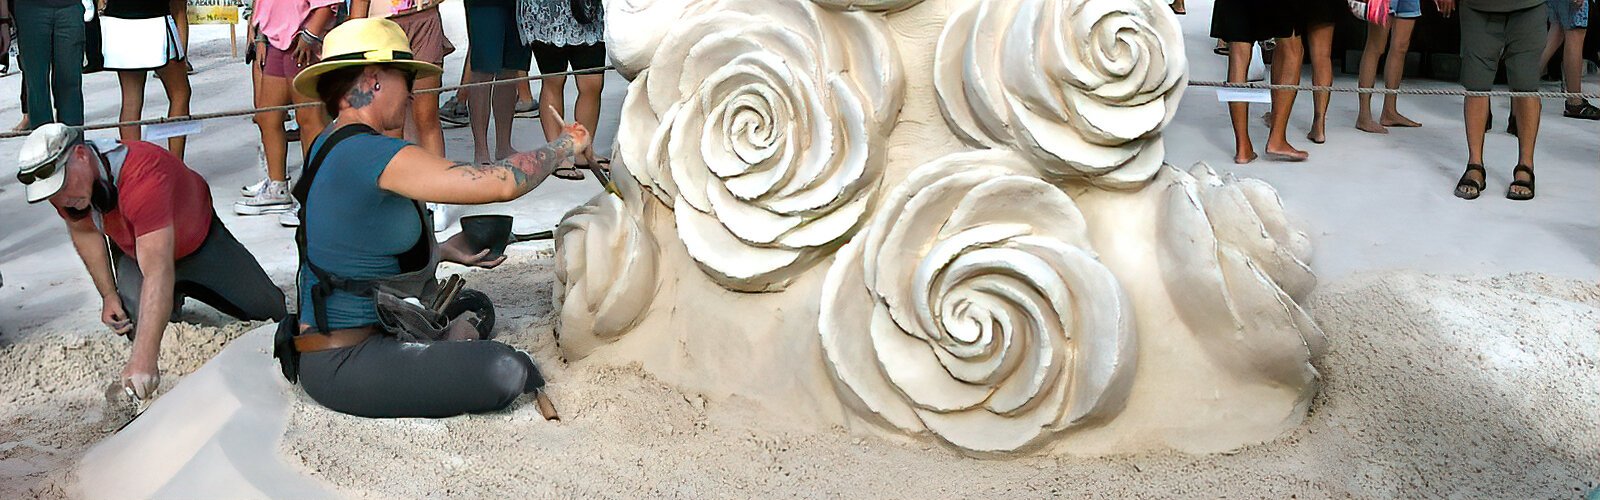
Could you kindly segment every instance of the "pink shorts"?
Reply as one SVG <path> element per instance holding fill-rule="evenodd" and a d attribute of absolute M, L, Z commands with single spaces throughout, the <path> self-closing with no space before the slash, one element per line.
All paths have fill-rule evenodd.
<path fill-rule="evenodd" d="M 269 43 L 264 43 L 265 49 L 264 53 L 258 55 L 264 76 L 293 79 L 303 68 L 296 61 L 293 53 L 278 49 Z"/>

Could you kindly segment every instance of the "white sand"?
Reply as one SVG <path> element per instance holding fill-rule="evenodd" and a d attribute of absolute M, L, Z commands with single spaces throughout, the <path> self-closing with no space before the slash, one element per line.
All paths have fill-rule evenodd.
<path fill-rule="evenodd" d="M 473 276 L 476 282 L 494 281 L 509 341 L 534 350 L 548 371 L 566 422 L 543 423 L 526 404 L 506 414 L 428 421 L 362 422 L 301 404 L 283 447 L 286 459 L 354 494 L 374 496 L 801 496 L 1042 496 L 1055 492 L 1085 496 L 1312 497 L 1360 496 L 1573 497 L 1600 483 L 1600 373 L 1600 289 L 1600 202 L 1596 123 L 1565 119 L 1547 102 L 1538 153 L 1541 183 L 1537 201 L 1515 204 L 1497 196 L 1507 180 L 1514 141 L 1502 132 L 1489 134 L 1491 188 L 1481 200 L 1465 203 L 1448 195 L 1464 157 L 1457 98 L 1405 97 L 1401 108 L 1427 126 L 1379 137 L 1353 131 L 1354 96 L 1334 97 L 1326 146 L 1302 140 L 1311 112 L 1302 94 L 1289 136 L 1314 156 L 1305 165 L 1266 163 L 1233 168 L 1225 107 L 1204 89 L 1191 89 L 1166 135 L 1169 161 L 1182 166 L 1198 161 L 1273 183 L 1317 244 L 1315 269 L 1324 280 L 1311 306 L 1330 337 L 1331 354 L 1320 362 L 1328 384 L 1304 427 L 1279 440 L 1228 456 L 1163 455 L 1099 459 L 1041 458 L 979 463 L 942 450 L 849 436 L 844 429 L 816 429 L 736 400 L 708 401 L 667 388 L 634 369 L 560 365 L 549 338 L 548 274 L 527 261 Z M 103 333 L 91 286 L 49 207 L 26 205 L 10 176 L 0 176 L 0 402 L 0 498 L 58 497 L 68 490 L 68 465 L 107 433 L 101 391 L 125 360 L 126 342 Z M 240 218 L 230 215 L 238 186 L 260 177 L 254 161 L 255 130 L 248 118 L 213 120 L 189 145 L 189 164 L 211 180 L 216 210 L 278 283 L 289 283 L 293 267 L 290 234 L 269 217 Z M 247 108 L 248 74 L 239 60 L 227 60 L 226 27 L 195 27 L 195 110 Z M 248 327 L 173 327 L 162 360 L 168 387 Z M 599 191 L 593 182 L 544 186 L 514 207 L 520 231 L 549 228 L 561 213 Z M 1225 65 L 1206 37 L 1211 2 L 1197 1 L 1183 20 L 1194 79 L 1216 79 Z M 89 122 L 113 120 L 119 103 L 114 74 L 85 77 Z M 625 83 L 610 77 L 597 144 L 609 144 Z M 447 30 L 456 41 L 465 40 L 459 2 L 444 4 Z M 470 158 L 470 134 L 455 128 L 446 137 L 454 158 Z M 540 144 L 534 122 L 518 120 L 517 146 Z M 148 117 L 165 111 L 158 85 L 149 86 Z M 0 141 L 0 166 L 16 156 L 21 140 Z M 16 119 L 16 100 L 0 98 L 0 120 Z M 21 79 L 0 77 L 0 96 L 15 96 Z M 446 81 L 455 79 L 465 49 L 450 56 Z M 1481 276 L 1463 279 L 1428 277 L 1419 273 Z M 1354 85 L 1354 75 L 1338 74 L 1336 85 Z M 1258 149 L 1266 130 L 1252 120 Z M 1407 81 L 1421 86 L 1452 87 L 1446 82 Z"/>
<path fill-rule="evenodd" d="M 132 418 L 130 407 L 107 404 L 104 391 L 108 382 L 115 379 L 125 361 L 132 343 L 100 329 L 91 330 L 38 332 L 17 343 L 0 336 L 0 398 L 8 402 L 0 408 L 0 498 L 53 497 L 65 496 L 64 472 L 92 445 L 111 434 Z M 198 369 L 226 346 L 229 341 L 262 323 L 231 323 L 221 326 L 202 326 L 191 323 L 175 323 L 167 329 L 160 361 L 164 376 L 159 394 L 172 388 L 182 376 Z M 195 314 L 185 318 L 194 321 Z"/>
<path fill-rule="evenodd" d="M 1166 454 L 1098 459 L 1039 457 L 997 461 L 969 460 L 942 448 L 857 437 L 840 428 L 818 429 L 785 417 L 779 409 L 759 409 L 739 399 L 714 400 L 670 388 L 637 368 L 562 364 L 553 346 L 548 298 L 549 261 L 537 260 L 471 276 L 494 297 L 522 297 L 507 304 L 510 343 L 534 350 L 552 382 L 552 394 L 565 419 L 546 423 L 528 401 L 503 414 L 439 419 L 370 420 L 333 413 L 300 396 L 281 450 L 311 473 L 358 497 L 748 497 L 843 496 L 847 497 L 1041 495 L 1091 496 L 1404 497 L 1459 495 L 1470 497 L 1571 497 L 1595 487 L 1600 463 L 1600 369 L 1600 285 L 1532 275 L 1487 279 L 1447 279 L 1408 273 L 1353 278 L 1321 288 L 1311 305 L 1333 342 L 1330 354 L 1319 363 L 1327 383 L 1305 426 L 1273 442 L 1228 455 L 1198 456 Z"/>

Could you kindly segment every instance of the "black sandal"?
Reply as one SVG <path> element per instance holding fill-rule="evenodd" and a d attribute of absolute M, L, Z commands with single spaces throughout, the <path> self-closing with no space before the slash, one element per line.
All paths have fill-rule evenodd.
<path fill-rule="evenodd" d="M 1600 107 L 1597 107 L 1587 102 L 1583 102 L 1576 105 L 1570 104 L 1566 104 L 1563 116 L 1571 118 L 1590 120 L 1600 120 Z"/>
<path fill-rule="evenodd" d="M 1467 200 L 1473 200 L 1477 198 L 1486 187 L 1484 181 L 1486 178 L 1486 171 L 1483 165 L 1477 164 L 1468 164 L 1464 173 L 1458 183 L 1454 192 L 1455 196 Z M 1479 179 L 1474 179 L 1469 175 L 1475 171 L 1479 174 Z M 1464 190 L 1471 187 L 1474 191 L 1469 193 Z"/>
<path fill-rule="evenodd" d="M 1506 197 L 1511 200 L 1518 201 L 1524 201 L 1533 199 L 1535 195 L 1535 177 L 1532 167 L 1525 165 L 1519 165 L 1514 168 L 1513 180 L 1508 187 Z M 1527 189 L 1527 195 L 1522 195 L 1514 192 L 1513 188 L 1521 187 Z M 1527 177 L 1525 181 L 1517 178 L 1516 175 L 1526 173 Z"/>

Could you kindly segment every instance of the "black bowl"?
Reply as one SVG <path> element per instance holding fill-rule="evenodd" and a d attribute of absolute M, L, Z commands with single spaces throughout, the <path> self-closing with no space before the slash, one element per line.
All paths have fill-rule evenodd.
<path fill-rule="evenodd" d="M 494 258 L 502 255 L 510 240 L 512 229 L 513 217 L 506 215 L 476 215 L 464 217 L 459 221 L 473 252 L 489 249 L 490 253 L 489 257 Z"/>

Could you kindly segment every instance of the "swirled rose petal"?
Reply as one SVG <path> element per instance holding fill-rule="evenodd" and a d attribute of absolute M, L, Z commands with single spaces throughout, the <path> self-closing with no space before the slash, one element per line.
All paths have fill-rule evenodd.
<path fill-rule="evenodd" d="M 603 193 L 566 214 L 555 231 L 557 284 L 553 296 L 561 317 L 558 329 L 558 341 L 571 360 L 582 358 L 597 346 L 614 340 L 630 330 L 642 320 L 657 291 L 657 244 L 643 224 L 643 198 L 638 186 L 622 161 L 613 163 L 614 180 L 619 194 Z"/>
<path fill-rule="evenodd" d="M 643 161 L 641 183 L 670 208 L 697 212 L 677 215 L 679 235 L 699 267 L 726 289 L 742 291 L 782 290 L 796 275 L 843 244 L 861 225 L 875 198 L 885 162 L 881 150 L 900 107 L 904 84 L 896 50 L 881 16 L 827 10 L 807 2 L 754 2 L 707 0 L 664 35 L 654 52 L 652 66 L 631 85 L 620 134 L 630 138 L 629 148 L 638 148 L 647 133 L 651 139 L 645 151 L 623 151 L 628 161 Z"/>
<path fill-rule="evenodd" d="M 1013 451 L 1042 443 L 1047 436 L 1094 418 L 1112 415 L 1124 404 L 1133 367 L 1133 327 L 1129 301 L 1113 275 L 1090 250 L 1084 218 L 1066 193 L 1042 180 L 1024 157 L 998 150 L 949 155 L 918 168 L 885 198 L 865 230 L 835 261 L 826 281 L 820 329 L 825 353 L 840 386 L 853 406 L 910 432 L 928 431 L 958 448 L 984 452 Z"/>
<path fill-rule="evenodd" d="M 1236 183 L 1219 177 L 1203 164 L 1191 169 L 1192 175 L 1170 170 L 1175 180 L 1167 187 L 1169 199 L 1158 231 L 1160 266 L 1179 314 L 1223 367 L 1242 377 L 1259 377 L 1291 387 L 1312 387 L 1317 375 L 1309 360 L 1323 350 L 1323 333 L 1278 281 L 1279 276 L 1299 287 L 1310 287 L 1314 280 L 1308 268 L 1263 223 L 1259 210 L 1281 210 L 1281 205 L 1264 203 L 1257 207 Z M 1281 213 L 1268 217 L 1281 220 Z"/>
<path fill-rule="evenodd" d="M 1016 147 L 1043 161 L 1051 177 L 1082 178 L 1106 187 L 1133 188 L 1148 182 L 1160 168 L 1162 156 L 1159 133 L 1174 115 L 1187 76 L 1181 34 L 1172 13 L 1152 0 L 1019 0 L 1004 2 L 977 2 L 949 20 L 940 38 L 935 59 L 935 90 L 948 124 L 963 140 L 978 147 Z"/>

